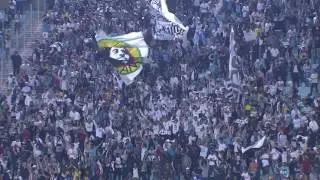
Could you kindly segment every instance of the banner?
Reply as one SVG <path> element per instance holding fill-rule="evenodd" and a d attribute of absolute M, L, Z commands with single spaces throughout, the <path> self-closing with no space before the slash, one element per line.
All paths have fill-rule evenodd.
<path fill-rule="evenodd" d="M 262 147 L 265 141 L 266 137 L 265 135 L 263 138 L 258 141 L 253 145 L 249 146 L 245 148 L 243 148 L 241 149 L 242 153 L 244 153 L 249 150 L 252 149 L 257 149 Z"/>
<path fill-rule="evenodd" d="M 124 82 L 127 85 L 131 84 L 134 80 L 135 77 L 139 75 L 142 70 L 143 66 L 143 58 L 148 56 L 149 50 L 148 46 L 146 43 L 142 32 L 134 32 L 120 36 L 112 37 L 107 36 L 103 31 L 97 31 L 95 38 L 97 42 L 99 47 L 106 50 L 106 56 L 108 57 L 108 61 L 116 68 L 121 78 Z"/>
<path fill-rule="evenodd" d="M 155 39 L 162 40 L 172 40 L 177 37 L 182 37 L 185 35 L 186 31 L 183 29 L 178 26 L 180 25 L 174 24 L 176 23 L 161 21 L 157 21 L 154 30 L 154 35 L 153 35 Z"/>
<path fill-rule="evenodd" d="M 186 39 L 187 33 L 189 28 L 184 26 L 181 22 L 173 13 L 169 12 L 168 7 L 166 3 L 166 0 L 151 0 L 150 4 L 151 6 L 151 13 L 156 21 L 156 24 L 154 28 L 154 39 L 161 40 L 172 40 L 176 38 Z"/>

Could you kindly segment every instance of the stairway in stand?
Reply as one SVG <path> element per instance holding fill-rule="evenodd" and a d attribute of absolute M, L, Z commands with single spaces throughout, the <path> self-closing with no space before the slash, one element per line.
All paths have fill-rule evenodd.
<path fill-rule="evenodd" d="M 21 56 L 24 60 L 32 56 L 33 49 L 35 44 L 35 41 L 38 41 L 42 39 L 42 20 L 37 18 L 38 14 L 37 12 L 34 12 L 32 16 L 33 18 L 32 25 L 30 21 L 30 23 L 27 28 L 24 32 L 22 38 L 23 43 L 23 47 L 20 47 L 22 48 L 18 50 Z"/>
<path fill-rule="evenodd" d="M 16 50 L 18 51 L 22 58 L 22 63 L 24 63 L 28 58 L 32 56 L 33 49 L 36 41 L 42 39 L 42 20 L 43 19 L 39 18 L 39 12 L 35 11 L 33 12 L 28 14 L 25 18 L 24 22 L 22 22 L 22 26 L 21 31 L 19 35 L 16 35 L 13 33 L 11 41 L 10 55 Z M 9 55 L 9 59 L 1 64 L 0 77 L 0 90 L 5 88 L 7 79 L 9 75 L 9 74 L 13 72 L 12 63 Z M 43 14 L 41 13 L 40 13 L 41 16 Z"/>

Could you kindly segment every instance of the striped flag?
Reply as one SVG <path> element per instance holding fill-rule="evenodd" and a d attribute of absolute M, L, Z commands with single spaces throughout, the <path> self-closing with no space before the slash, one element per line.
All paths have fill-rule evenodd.
<path fill-rule="evenodd" d="M 231 80 L 233 84 L 240 85 L 240 75 L 239 66 L 238 57 L 235 50 L 235 45 L 236 43 L 234 38 L 235 34 L 233 27 L 231 30 L 230 37 L 229 54 L 230 52 L 229 61 L 229 79 Z"/>
<path fill-rule="evenodd" d="M 229 47 L 229 51 L 230 55 L 229 60 L 229 80 L 227 84 L 229 85 L 226 85 L 232 89 L 233 98 L 235 99 L 238 99 L 240 94 L 241 87 L 240 72 L 240 68 L 238 56 L 237 56 L 235 48 L 236 42 L 234 37 L 235 35 L 234 29 L 232 27 L 231 31 L 230 36 L 229 42 L 230 40 Z"/>
<path fill-rule="evenodd" d="M 238 98 L 238 94 L 240 93 L 241 86 L 237 84 L 235 84 L 231 81 L 225 81 L 224 83 L 224 87 L 226 91 L 225 96 L 226 97 L 229 99 L 234 99 Z"/>

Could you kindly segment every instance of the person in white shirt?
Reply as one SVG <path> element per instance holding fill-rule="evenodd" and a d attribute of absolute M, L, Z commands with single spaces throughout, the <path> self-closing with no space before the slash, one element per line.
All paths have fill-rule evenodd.
<path fill-rule="evenodd" d="M 101 139 L 101 142 L 105 133 L 105 131 L 102 127 L 98 127 L 96 126 L 97 127 L 96 130 L 95 134 L 97 139 L 100 141 Z"/>
<path fill-rule="evenodd" d="M 78 151 L 77 146 L 72 143 L 70 148 L 68 149 L 67 153 L 70 160 L 76 160 L 78 157 Z"/>
<path fill-rule="evenodd" d="M 245 17 L 243 18 L 248 17 L 249 13 L 249 6 L 245 5 L 244 5 L 242 9 L 242 16 Z"/>
<path fill-rule="evenodd" d="M 66 91 L 68 88 L 68 79 L 64 77 L 62 77 L 61 84 L 60 86 L 61 90 Z"/>
<path fill-rule="evenodd" d="M 287 135 L 282 132 L 280 132 L 279 131 L 278 136 L 277 140 L 278 138 L 278 143 L 279 147 L 286 147 L 287 143 Z"/>
<path fill-rule="evenodd" d="M 300 86 L 299 85 L 299 79 L 300 75 L 299 70 L 300 72 L 299 66 L 297 62 L 295 62 L 293 63 L 293 67 L 292 72 L 293 70 L 292 80 L 293 84 Z"/>
<path fill-rule="evenodd" d="M 32 101 L 32 98 L 27 94 L 26 93 L 25 100 L 25 104 L 26 106 L 30 106 Z"/>
<path fill-rule="evenodd" d="M 272 162 L 273 160 L 274 162 L 278 160 L 280 157 L 280 153 L 276 148 L 272 148 L 271 152 L 270 153 L 272 158 Z"/>
<path fill-rule="evenodd" d="M 302 122 L 301 118 L 299 118 L 296 114 L 296 116 L 293 120 L 293 125 L 294 129 L 298 129 L 302 127 Z"/>
<path fill-rule="evenodd" d="M 171 88 L 173 88 L 179 84 L 179 79 L 176 77 L 172 77 L 171 76 L 170 81 Z"/>
<path fill-rule="evenodd" d="M 78 122 L 80 119 L 80 113 L 75 110 L 77 109 L 74 108 L 70 111 L 69 116 L 70 117 L 72 121 L 74 121 Z"/>
<path fill-rule="evenodd" d="M 134 164 L 132 177 L 133 179 L 134 180 L 139 180 L 139 172 L 136 164 Z"/>
<path fill-rule="evenodd" d="M 319 129 L 319 126 L 316 120 L 314 119 L 312 119 L 309 123 L 309 127 L 313 133 L 317 133 Z"/>
<path fill-rule="evenodd" d="M 248 172 L 244 172 L 240 175 L 242 176 L 244 180 L 251 180 L 251 178 Z"/>
<path fill-rule="evenodd" d="M 215 153 L 211 151 L 207 157 L 208 165 L 209 166 L 208 169 L 208 177 L 214 177 L 213 173 L 214 173 L 215 170 L 218 165 L 219 161 L 218 163 L 218 158 L 216 154 Z"/>
<path fill-rule="evenodd" d="M 268 153 L 264 153 L 261 157 L 261 161 L 263 169 L 264 174 L 267 174 L 269 171 L 270 164 L 269 159 L 269 154 Z"/>
<path fill-rule="evenodd" d="M 281 154 L 281 162 L 284 164 L 288 163 L 288 153 L 285 148 L 284 148 Z"/>
<path fill-rule="evenodd" d="M 317 74 L 316 70 L 314 70 L 310 77 L 311 84 L 310 91 L 310 95 L 312 95 L 314 90 L 315 90 L 318 95 L 318 72 Z"/>

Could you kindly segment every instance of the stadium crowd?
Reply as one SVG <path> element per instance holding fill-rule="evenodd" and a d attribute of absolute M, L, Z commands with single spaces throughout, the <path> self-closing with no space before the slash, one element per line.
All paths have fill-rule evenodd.
<path fill-rule="evenodd" d="M 48 10 L 43 18 L 44 32 L 30 58 L 22 59 L 18 52 L 11 56 L 15 72 L 8 79 L 6 91 L 2 91 L 0 102 L 1 137 L 0 146 L 0 172 L 3 180 L 14 179 L 84 179 L 133 180 L 224 179 L 306 179 L 315 180 L 320 178 L 320 151 L 319 128 L 320 102 L 318 87 L 320 48 L 320 1 L 310 0 L 179 0 L 172 10 L 190 29 L 188 46 L 182 46 L 182 41 L 151 41 L 151 56 L 146 59 L 143 70 L 132 85 L 125 86 L 112 67 L 99 52 L 94 37 L 96 30 L 102 29 L 109 34 L 116 35 L 148 29 L 154 24 L 147 0 L 48 0 Z M 236 47 L 239 61 L 238 66 L 241 76 L 241 86 L 236 89 L 228 83 L 229 51 L 229 38 L 231 27 L 235 30 Z M 265 139 L 261 145 L 256 145 L 261 139 Z M 55 42 L 61 42 L 64 46 L 58 46 Z M 244 148 L 254 144 L 255 148 Z"/>

